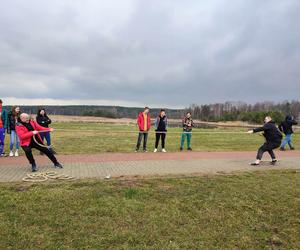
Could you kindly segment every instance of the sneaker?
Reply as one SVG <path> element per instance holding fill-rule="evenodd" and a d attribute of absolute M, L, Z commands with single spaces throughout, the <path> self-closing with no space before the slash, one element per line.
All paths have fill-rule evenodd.
<path fill-rule="evenodd" d="M 53 166 L 55 166 L 55 168 L 63 168 L 63 165 L 59 163 L 57 163 Z"/>
<path fill-rule="evenodd" d="M 15 157 L 19 157 L 19 155 L 18 150 L 16 150 L 14 155 Z"/>
<path fill-rule="evenodd" d="M 192 151 L 192 148 L 188 148 L 188 151 Z"/>
<path fill-rule="evenodd" d="M 162 151 L 164 153 L 168 152 L 163 148 Z"/>
<path fill-rule="evenodd" d="M 154 150 L 154 154 L 155 153 L 158 151 L 156 147 Z"/>
<path fill-rule="evenodd" d="M 9 156 L 11 157 L 15 156 L 14 155 L 13 151 L 10 151 Z"/>
<path fill-rule="evenodd" d="M 37 172 L 38 169 L 37 168 L 36 164 L 32 164 L 32 172 Z"/>
<path fill-rule="evenodd" d="M 285 151 L 285 148 L 280 147 L 280 151 Z"/>
<path fill-rule="evenodd" d="M 143 153 L 147 153 L 148 152 L 147 149 L 142 150 L 145 152 Z"/>
<path fill-rule="evenodd" d="M 271 165 L 275 166 L 277 162 L 276 158 L 275 160 L 274 158 L 271 162 Z"/>
<path fill-rule="evenodd" d="M 295 150 L 295 148 L 293 147 L 291 147 L 290 150 Z"/>
<path fill-rule="evenodd" d="M 0 156 L 1 157 L 6 157 L 9 156 L 4 153 L 3 152 Z"/>
<path fill-rule="evenodd" d="M 259 163 L 253 162 L 249 164 L 252 166 L 259 166 L 261 164 Z"/>
<path fill-rule="evenodd" d="M 180 147 L 180 151 L 183 151 L 183 149 L 184 148 Z"/>

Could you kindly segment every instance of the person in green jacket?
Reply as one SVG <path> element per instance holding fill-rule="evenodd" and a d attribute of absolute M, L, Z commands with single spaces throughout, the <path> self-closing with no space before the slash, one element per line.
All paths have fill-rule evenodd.
<path fill-rule="evenodd" d="M 7 128 L 8 122 L 8 116 L 7 112 L 5 108 L 3 108 L 3 102 L 0 98 L 0 157 L 2 157 L 6 156 L 6 155 L 4 151 L 5 135 L 5 132 Z"/>

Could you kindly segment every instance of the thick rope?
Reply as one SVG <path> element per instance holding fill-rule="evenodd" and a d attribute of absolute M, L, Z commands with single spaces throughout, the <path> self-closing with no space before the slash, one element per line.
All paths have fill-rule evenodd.
<path fill-rule="evenodd" d="M 44 182 L 48 180 L 74 180 L 74 177 L 72 177 L 68 175 L 62 174 L 58 174 L 55 172 L 44 172 L 46 173 L 41 173 L 27 174 L 22 180 L 25 182 Z"/>
<path fill-rule="evenodd" d="M 36 135 L 33 135 L 33 139 L 35 143 L 41 147 L 49 149 L 53 147 L 52 143 L 51 145 L 46 145 L 39 143 L 35 136 Z M 48 132 L 50 131 L 39 131 L 37 132 L 42 133 Z"/>

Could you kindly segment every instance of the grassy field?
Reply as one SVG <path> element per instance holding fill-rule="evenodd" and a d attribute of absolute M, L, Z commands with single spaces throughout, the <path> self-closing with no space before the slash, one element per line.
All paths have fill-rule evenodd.
<path fill-rule="evenodd" d="M 264 172 L 247 173 L 230 176 L 214 176 L 187 178 L 141 180 L 87 181 L 80 181 L 63 183 L 39 184 L 0 184 L 0 243 L 1 249 L 160 249 L 299 249 L 300 243 L 300 172 L 294 171 L 270 171 Z"/>
<path fill-rule="evenodd" d="M 53 144 L 56 150 L 61 154 L 81 154 L 90 153 L 88 154 L 107 152 L 133 152 L 135 148 L 137 136 L 137 128 L 133 125 L 120 125 L 116 124 L 112 125 L 97 123 L 65 122 L 55 123 L 52 125 L 57 131 L 53 133 Z M 263 143 L 264 137 L 257 135 L 250 135 L 243 133 L 248 129 L 230 128 L 223 128 L 221 129 L 194 129 L 192 140 L 192 146 L 194 151 L 245 151 L 256 150 L 259 145 Z M 166 149 L 171 152 L 179 151 L 181 132 L 181 128 L 170 128 L 167 136 Z M 149 136 L 148 149 L 151 152 L 154 148 L 154 132 L 152 131 Z M 293 139 L 297 148 L 300 148 L 300 134 L 295 134 Z M 6 144 L 6 152 L 8 152 L 8 142 Z M 8 135 L 6 139 L 8 141 Z"/>

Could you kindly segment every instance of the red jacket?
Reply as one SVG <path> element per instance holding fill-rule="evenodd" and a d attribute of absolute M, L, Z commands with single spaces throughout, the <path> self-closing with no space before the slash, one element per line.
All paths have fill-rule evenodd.
<path fill-rule="evenodd" d="M 31 142 L 31 138 L 34 136 L 33 131 L 29 131 L 25 126 L 20 123 L 17 123 L 16 126 L 16 132 L 20 140 L 20 145 L 23 146 L 29 146 Z M 34 130 L 39 131 L 50 131 L 50 129 L 41 126 L 34 121 L 30 121 L 31 124 Z M 37 135 L 41 140 L 42 142 L 42 140 L 39 133 Z"/>
<path fill-rule="evenodd" d="M 140 131 L 144 131 L 144 116 L 142 111 L 141 114 L 140 112 L 137 119 L 137 123 Z M 151 126 L 151 122 L 150 115 L 148 112 L 147 119 L 147 128 L 148 130 L 146 131 L 150 130 Z"/>

